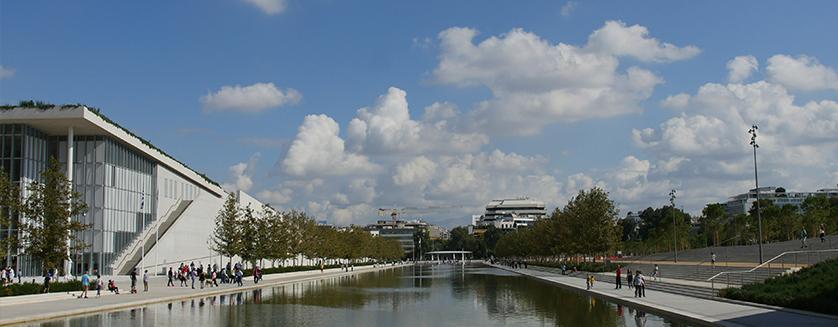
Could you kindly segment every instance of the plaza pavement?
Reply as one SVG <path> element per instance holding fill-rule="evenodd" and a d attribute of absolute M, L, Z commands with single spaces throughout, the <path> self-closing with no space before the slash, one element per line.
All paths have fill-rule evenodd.
<path fill-rule="evenodd" d="M 207 287 L 200 289 L 196 279 L 196 289 L 189 287 L 179 287 L 180 281 L 175 281 L 176 287 L 166 287 L 167 277 L 154 277 L 149 280 L 149 292 L 142 292 L 142 282 L 138 280 L 138 294 L 129 294 L 130 284 L 125 282 L 116 284 L 120 289 L 120 295 L 112 294 L 106 290 L 102 290 L 102 296 L 97 298 L 94 291 L 89 291 L 89 299 L 79 299 L 75 297 L 81 292 L 41 294 L 0 298 L 0 326 L 35 322 L 80 315 L 105 312 L 140 307 L 156 303 L 164 303 L 187 299 L 232 293 L 305 281 L 343 276 L 402 267 L 407 264 L 376 266 L 360 266 L 349 272 L 344 272 L 340 268 L 326 269 L 322 273 L 318 270 L 293 272 L 264 275 L 263 281 L 254 285 L 252 277 L 246 278 L 242 287 L 231 284 L 219 284 L 219 287 Z"/>
<path fill-rule="evenodd" d="M 567 276 L 539 270 L 525 269 L 514 269 L 503 266 L 493 265 L 493 266 L 533 278 L 558 285 L 565 288 L 596 296 L 614 302 L 661 315 L 686 320 L 692 324 L 730 327 L 753 326 L 838 326 L 838 317 L 827 315 L 764 305 L 760 305 L 737 301 L 720 301 L 698 298 L 646 289 L 646 298 L 635 298 L 633 290 L 624 285 L 623 289 L 614 289 L 614 284 L 597 282 L 592 290 L 586 290 L 586 284 L 583 278 Z"/>

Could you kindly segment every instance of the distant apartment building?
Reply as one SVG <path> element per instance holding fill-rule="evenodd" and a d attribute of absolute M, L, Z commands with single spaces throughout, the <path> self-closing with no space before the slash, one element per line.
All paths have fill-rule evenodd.
<path fill-rule="evenodd" d="M 781 206 L 791 205 L 800 208 L 807 197 L 815 196 L 838 197 L 838 188 L 830 188 L 820 189 L 813 192 L 788 192 L 785 188 L 769 186 L 756 189 L 752 189 L 745 193 L 733 196 L 725 203 L 726 211 L 729 216 L 734 216 L 742 214 L 747 214 L 750 209 L 757 198 L 757 194 L 759 194 L 759 199 L 771 201 L 776 206 Z"/>
<path fill-rule="evenodd" d="M 514 229 L 533 226 L 536 221 L 547 217 L 546 207 L 543 202 L 534 200 L 527 198 L 516 198 L 512 199 L 500 199 L 490 201 L 485 208 L 485 212 L 481 216 L 472 218 L 474 226 L 478 229 L 482 229 L 491 226 L 501 229 Z"/>

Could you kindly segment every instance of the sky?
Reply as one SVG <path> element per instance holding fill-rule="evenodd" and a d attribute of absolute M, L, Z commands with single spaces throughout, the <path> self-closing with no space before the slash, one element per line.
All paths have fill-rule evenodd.
<path fill-rule="evenodd" d="M 435 208 L 407 211 L 405 218 L 422 218 L 448 227 L 467 224 L 492 198 L 531 197 L 559 209 L 580 190 L 601 187 L 608 191 L 622 213 L 668 204 L 670 190 L 677 190 L 676 206 L 698 215 L 707 203 L 722 202 L 753 187 L 753 159 L 747 129 L 757 123 L 760 184 L 801 191 L 838 187 L 838 46 L 834 39 L 838 1 L 449 1 L 209 0 L 201 1 L 0 1 L 0 103 L 32 99 L 55 103 L 82 103 L 92 106 L 190 166 L 224 184 L 228 190 L 242 189 L 274 207 L 303 209 L 322 220 L 341 225 L 370 223 L 378 219 L 378 208 Z"/>

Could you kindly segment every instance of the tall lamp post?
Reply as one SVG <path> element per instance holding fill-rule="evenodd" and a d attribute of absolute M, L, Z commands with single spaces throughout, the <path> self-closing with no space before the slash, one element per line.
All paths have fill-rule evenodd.
<path fill-rule="evenodd" d="M 670 193 L 669 192 L 670 197 L 670 201 L 672 209 L 673 229 L 674 251 L 674 262 L 677 263 L 677 228 L 676 219 L 675 206 L 674 202 L 676 198 L 676 190 L 672 189 Z"/>
<path fill-rule="evenodd" d="M 758 222 L 759 244 L 759 262 L 762 263 L 764 262 L 763 257 L 763 236 L 761 218 L 761 213 L 759 199 L 759 190 L 758 175 L 757 162 L 756 151 L 759 146 L 756 141 L 758 127 L 755 123 L 750 130 L 749 128 L 748 132 L 751 136 L 750 144 L 753 148 L 754 167 L 756 202 L 756 209 Z"/>

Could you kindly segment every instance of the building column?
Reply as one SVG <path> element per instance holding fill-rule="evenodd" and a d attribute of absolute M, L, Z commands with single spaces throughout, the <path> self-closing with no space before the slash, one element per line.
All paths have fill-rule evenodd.
<path fill-rule="evenodd" d="M 71 193 L 73 190 L 73 174 L 74 152 L 74 129 L 71 125 L 68 129 L 67 144 L 67 159 L 66 174 L 68 181 L 69 186 Z M 64 268 L 66 276 L 70 276 L 73 265 L 73 259 L 70 252 L 70 248 L 71 246 L 70 241 L 71 237 L 70 232 L 68 232 L 67 239 L 67 255 L 68 259 L 65 262 L 65 268 Z M 72 219 L 72 217 L 68 217 L 68 221 Z"/>

